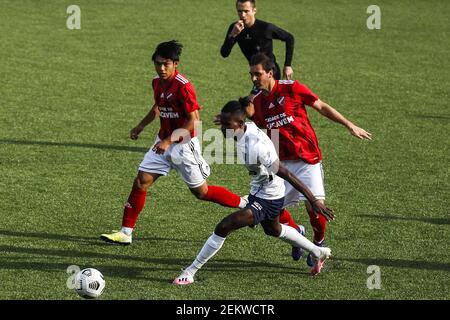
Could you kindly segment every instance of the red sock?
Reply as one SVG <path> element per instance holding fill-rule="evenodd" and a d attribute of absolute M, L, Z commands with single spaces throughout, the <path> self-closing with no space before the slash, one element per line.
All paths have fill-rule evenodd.
<path fill-rule="evenodd" d="M 146 191 L 137 188 L 133 188 L 129 196 L 127 204 L 125 206 L 123 215 L 122 226 L 125 227 L 134 228 L 137 220 L 140 213 L 144 207 L 145 202 L 146 198 Z"/>
<path fill-rule="evenodd" d="M 321 242 L 324 239 L 327 222 L 326 218 L 321 214 L 317 214 L 308 212 L 308 213 L 310 217 L 310 222 L 313 228 L 314 236 L 314 241 L 317 243 Z"/>
<path fill-rule="evenodd" d="M 238 208 L 240 203 L 241 198 L 227 189 L 223 187 L 219 186 L 208 186 L 208 190 L 206 195 L 203 199 L 203 200 L 210 201 L 217 203 L 223 206 L 235 208 Z"/>
<path fill-rule="evenodd" d="M 281 214 L 279 216 L 279 222 L 282 224 L 287 224 L 297 230 L 298 227 L 291 214 L 290 213 L 287 209 L 283 209 L 281 212 Z"/>

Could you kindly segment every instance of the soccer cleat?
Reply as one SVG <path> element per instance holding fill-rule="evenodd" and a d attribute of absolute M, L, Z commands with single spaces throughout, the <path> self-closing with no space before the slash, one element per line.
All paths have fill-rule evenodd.
<path fill-rule="evenodd" d="M 183 270 L 183 271 L 173 282 L 174 285 L 186 285 L 191 284 L 194 282 L 194 278 L 193 277 L 190 273 L 185 270 Z"/>
<path fill-rule="evenodd" d="M 311 270 L 311 274 L 312 276 L 316 275 L 321 272 L 322 269 L 325 261 L 327 259 L 331 256 L 331 249 L 326 247 L 322 247 L 321 249 L 320 247 L 321 253 L 319 257 L 315 257 L 313 258 L 314 262 L 314 264 Z"/>
<path fill-rule="evenodd" d="M 299 247 L 292 246 L 292 248 L 291 255 L 294 261 L 298 261 L 303 255 L 304 253 L 304 249 Z M 297 225 L 297 230 L 301 235 L 305 236 L 306 234 L 306 232 L 304 226 L 300 225 Z"/>
<path fill-rule="evenodd" d="M 131 235 L 129 236 L 122 232 L 122 231 L 118 231 L 110 234 L 103 234 L 99 237 L 106 242 L 114 244 L 125 245 L 130 245 L 132 241 L 132 237 Z"/>
<path fill-rule="evenodd" d="M 313 257 L 311 253 L 309 253 L 306 260 L 307 264 L 309 267 L 313 267 L 314 266 L 314 262 Z M 320 247 L 326 247 L 326 244 L 324 240 L 319 244 L 317 244 L 314 240 L 314 244 Z"/>

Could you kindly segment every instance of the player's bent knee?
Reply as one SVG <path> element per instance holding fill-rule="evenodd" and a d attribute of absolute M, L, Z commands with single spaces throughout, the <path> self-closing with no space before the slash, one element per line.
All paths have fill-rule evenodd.
<path fill-rule="evenodd" d="M 279 237 L 280 233 L 280 230 L 274 229 L 276 228 L 263 227 L 264 233 L 269 236 L 275 237 Z"/>
<path fill-rule="evenodd" d="M 238 229 L 238 224 L 232 217 L 228 216 L 229 217 L 226 217 L 216 226 L 215 233 L 220 236 L 225 237 L 233 231 L 237 229 Z"/>
<path fill-rule="evenodd" d="M 154 180 L 156 180 L 152 175 L 144 172 L 139 172 L 139 173 L 135 179 L 134 183 L 134 187 L 139 189 L 147 191 L 148 188 L 153 184 Z"/>
<path fill-rule="evenodd" d="M 269 236 L 276 237 L 280 236 L 279 235 L 279 232 L 277 232 L 274 230 L 264 230 L 265 234 Z"/>
<path fill-rule="evenodd" d="M 214 233 L 219 236 L 224 237 L 226 237 L 231 231 L 230 227 L 223 221 L 216 226 Z"/>
<path fill-rule="evenodd" d="M 191 193 L 194 194 L 195 197 L 200 200 L 205 200 L 205 201 L 209 200 L 207 196 L 208 192 L 208 187 L 205 185 L 201 185 L 200 187 L 194 188 L 190 188 Z"/>
<path fill-rule="evenodd" d="M 206 192 L 202 192 L 197 190 L 192 190 L 191 188 L 191 191 L 197 199 L 202 200 L 207 200 L 207 194 Z"/>

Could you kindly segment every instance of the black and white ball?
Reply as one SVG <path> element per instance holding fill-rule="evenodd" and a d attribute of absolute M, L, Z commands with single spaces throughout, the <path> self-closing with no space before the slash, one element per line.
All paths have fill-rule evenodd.
<path fill-rule="evenodd" d="M 105 281 L 103 276 L 101 272 L 96 269 L 92 268 L 87 268 L 78 272 L 75 277 L 75 290 L 80 296 L 84 298 L 91 299 L 99 297 L 103 293 L 105 286 Z"/>

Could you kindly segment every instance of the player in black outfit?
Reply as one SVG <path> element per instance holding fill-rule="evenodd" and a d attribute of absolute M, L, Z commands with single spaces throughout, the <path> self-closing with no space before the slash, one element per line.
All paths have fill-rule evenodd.
<path fill-rule="evenodd" d="M 221 56 L 228 57 L 235 43 L 237 42 L 242 52 L 249 62 L 253 55 L 259 52 L 263 52 L 272 59 L 275 63 L 276 68 L 274 76 L 277 80 L 281 79 L 281 73 L 280 68 L 273 53 L 273 39 L 277 39 L 286 43 L 286 53 L 283 73 L 283 77 L 291 80 L 293 71 L 291 65 L 294 46 L 294 37 L 288 32 L 270 23 L 259 20 L 255 18 L 256 10 L 255 0 L 237 0 L 236 6 L 240 20 L 230 25 L 227 32 L 225 40 L 221 48 Z"/>

